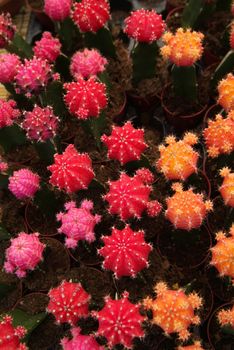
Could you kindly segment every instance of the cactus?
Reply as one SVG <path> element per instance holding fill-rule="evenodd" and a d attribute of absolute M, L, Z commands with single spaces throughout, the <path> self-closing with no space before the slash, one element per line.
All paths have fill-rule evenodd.
<path fill-rule="evenodd" d="M 160 153 L 160 157 L 156 164 L 157 169 L 163 173 L 167 180 L 185 180 L 192 174 L 197 171 L 197 162 L 200 155 L 191 147 L 199 141 L 196 135 L 191 133 L 187 133 L 182 140 L 176 141 L 175 136 L 168 136 L 165 141 L 166 145 L 160 145 L 159 148 Z"/>
<path fill-rule="evenodd" d="M 61 52 L 61 45 L 60 40 L 52 36 L 50 32 L 44 32 L 41 39 L 40 40 L 35 42 L 35 45 L 33 49 L 34 53 L 35 56 L 43 60 L 46 60 L 51 63 L 54 63 Z"/>
<path fill-rule="evenodd" d="M 157 295 L 155 299 L 148 298 L 144 299 L 143 304 L 146 309 L 151 309 L 153 313 L 152 323 L 157 325 L 162 328 L 167 335 L 174 333 L 178 333 L 180 339 L 184 341 L 188 339 L 190 335 L 188 328 L 193 324 L 197 325 L 201 322 L 198 316 L 194 314 L 194 310 L 200 308 L 202 304 L 202 300 L 197 293 L 192 293 L 187 296 L 182 289 L 174 290 L 168 289 L 167 285 L 163 282 L 158 282 L 155 287 L 155 292 Z"/>
<path fill-rule="evenodd" d="M 219 311 L 217 318 L 218 316 L 218 320 L 221 326 L 225 326 L 228 325 L 234 328 L 234 305 L 232 308 L 228 310 L 223 310 Z"/>
<path fill-rule="evenodd" d="M 176 349 L 179 350 L 205 350 L 201 345 L 200 341 L 195 341 L 193 345 L 184 346 L 180 346 Z"/>
<path fill-rule="evenodd" d="M 233 131 L 234 125 L 234 113 L 232 110 L 225 119 L 221 114 L 216 115 L 215 120 L 208 120 L 208 127 L 203 130 L 203 134 L 209 157 L 214 158 L 222 154 L 230 154 L 234 149 L 234 135 Z"/>
<path fill-rule="evenodd" d="M 0 173 L 6 172 L 8 169 L 8 163 L 3 161 L 1 155 L 0 158 Z"/>
<path fill-rule="evenodd" d="M 80 333 L 80 329 L 81 328 L 77 327 L 71 330 L 71 332 L 73 337 L 70 341 L 68 338 L 63 338 L 61 342 L 62 347 L 63 345 L 63 350 L 73 350 L 77 349 L 88 350 L 104 350 L 104 347 L 100 346 L 94 338 L 93 336 L 87 335 L 83 335 Z"/>
<path fill-rule="evenodd" d="M 0 322 L 0 349 L 3 350 L 26 350 L 28 349 L 25 344 L 21 343 L 20 341 L 26 334 L 26 330 L 23 326 L 19 326 L 15 328 L 12 323 L 13 321 L 12 317 L 8 315 L 5 315 Z"/>
<path fill-rule="evenodd" d="M 16 103 L 14 100 L 10 100 L 6 101 L 4 99 L 0 99 L 0 129 L 5 127 L 7 126 L 11 126 L 14 122 L 20 115 L 21 114 L 19 110 L 17 108 Z"/>
<path fill-rule="evenodd" d="M 128 225 L 122 230 L 119 230 L 115 228 L 112 228 L 111 236 L 102 236 L 102 239 L 105 244 L 103 248 L 99 249 L 98 253 L 104 257 L 103 268 L 114 272 L 116 278 L 124 276 L 136 277 L 136 274 L 148 266 L 148 258 L 149 254 L 152 249 L 151 245 L 146 243 L 144 239 L 144 231 L 133 232 Z"/>
<path fill-rule="evenodd" d="M 0 48 L 4 48 L 5 47 L 11 42 L 13 38 L 15 33 L 15 29 L 16 29 L 12 22 L 11 16 L 8 14 L 1 13 L 0 16 Z"/>
<path fill-rule="evenodd" d="M 218 85 L 218 91 L 219 95 L 218 102 L 225 110 L 226 111 L 232 111 L 234 108 L 234 75 L 230 73 L 223 79 L 222 79 Z"/>
<path fill-rule="evenodd" d="M 50 299 L 49 303 L 47 307 L 47 312 L 52 313 L 54 316 L 58 324 L 63 323 L 68 323 L 73 326 L 75 325 L 78 320 L 82 317 L 87 317 L 89 312 L 88 311 L 90 296 L 83 288 L 81 284 L 79 283 L 68 282 L 64 280 L 58 287 L 54 288 L 49 291 L 48 295 Z"/>
<path fill-rule="evenodd" d="M 32 172 L 31 170 L 27 169 L 21 169 L 17 171 L 14 171 L 12 176 L 11 177 L 10 175 L 8 188 L 16 198 L 22 200 L 28 198 L 32 198 L 38 190 L 40 186 L 40 178 L 38 174 Z"/>
<path fill-rule="evenodd" d="M 189 231 L 192 229 L 196 229 L 200 227 L 202 223 L 205 218 L 208 211 L 212 210 L 212 204 L 210 200 L 204 201 L 203 199 L 203 195 L 198 193 L 194 193 L 192 189 L 185 191 L 180 183 L 174 183 L 171 188 L 176 192 L 173 196 L 166 199 L 167 205 L 167 209 L 165 213 L 166 218 L 173 224 L 176 229 L 181 229 Z"/>
<path fill-rule="evenodd" d="M 216 4 L 216 0 L 189 0 L 186 4 L 183 11 L 181 23 L 183 28 L 192 28 L 196 27 L 202 22 L 204 22 L 204 20 L 209 18 L 215 10 Z"/>
<path fill-rule="evenodd" d="M 112 131 L 111 136 L 103 135 L 101 139 L 104 142 L 108 149 L 108 157 L 111 159 L 116 159 L 120 161 L 121 165 L 123 165 L 130 161 L 139 160 L 142 152 L 146 149 L 147 145 L 144 140 L 144 129 L 136 129 L 132 126 L 131 122 L 126 122 L 122 127 L 116 126 L 112 126 Z"/>
<path fill-rule="evenodd" d="M 63 154 L 55 154 L 54 159 L 55 163 L 48 167 L 51 172 L 50 182 L 53 186 L 57 186 L 60 190 L 64 190 L 68 193 L 72 193 L 77 191 L 81 189 L 86 189 L 94 177 L 94 173 L 92 167 L 92 163 L 90 158 L 88 154 L 84 154 L 78 153 L 73 144 L 68 145 Z"/>
<path fill-rule="evenodd" d="M 65 245 L 69 248 L 75 248 L 80 240 L 84 240 L 90 243 L 94 241 L 95 237 L 94 228 L 96 224 L 100 222 L 102 216 L 98 215 L 92 215 L 91 211 L 93 208 L 93 201 L 84 200 L 79 208 L 77 208 L 75 202 L 72 201 L 65 204 L 65 208 L 66 212 L 57 214 L 57 220 L 62 222 L 62 224 L 58 231 L 59 233 L 63 233 L 67 236 L 65 241 Z"/>
<path fill-rule="evenodd" d="M 126 348 L 131 349 L 133 344 L 132 343 L 135 337 L 144 337 L 144 332 L 141 326 L 141 324 L 146 318 L 139 313 L 140 305 L 136 304 L 132 304 L 128 299 L 128 293 L 124 292 L 121 299 L 117 300 L 113 300 L 109 297 L 105 297 L 105 305 L 103 309 L 97 312 L 92 312 L 92 315 L 98 319 L 99 325 L 97 335 L 104 336 L 107 340 L 108 344 L 108 348 L 112 348 L 117 344 L 122 344 Z"/>
<path fill-rule="evenodd" d="M 11 83 L 13 82 L 18 70 L 18 68 L 21 63 L 19 58 L 17 55 L 8 53 L 2 53 L 0 56 L 0 83 L 5 84 Z"/>
<path fill-rule="evenodd" d="M 70 14 L 72 4 L 72 0 L 44 0 L 44 12 L 54 21 L 62 21 L 67 18 Z"/>
<path fill-rule="evenodd" d="M 220 192 L 226 206 L 227 205 L 233 207 L 234 207 L 234 173 L 231 172 L 229 168 L 225 167 L 224 168 L 220 170 L 220 174 L 224 179 L 222 184 L 220 188 L 219 189 Z"/>
<path fill-rule="evenodd" d="M 24 232 L 20 232 L 16 238 L 11 239 L 11 243 L 10 247 L 6 249 L 6 260 L 4 264 L 4 268 L 7 273 L 14 273 L 20 278 L 26 277 L 27 270 L 34 270 L 35 268 L 43 258 L 43 252 L 45 248 L 45 244 L 41 243 L 38 237 L 39 233 L 28 234 Z"/>

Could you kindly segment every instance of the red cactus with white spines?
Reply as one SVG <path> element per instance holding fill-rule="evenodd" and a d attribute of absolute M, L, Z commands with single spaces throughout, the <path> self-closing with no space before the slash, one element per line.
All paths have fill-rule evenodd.
<path fill-rule="evenodd" d="M 40 187 L 40 179 L 39 175 L 35 173 L 28 169 L 21 169 L 13 172 L 13 174 L 9 179 L 9 183 L 8 188 L 17 199 L 21 199 L 22 200 L 28 198 L 33 198 L 33 197 Z"/>
<path fill-rule="evenodd" d="M 188 339 L 190 335 L 188 328 L 191 324 L 196 324 L 196 325 L 200 323 L 200 319 L 194 312 L 195 310 L 200 308 L 202 304 L 202 299 L 195 293 L 191 293 L 186 295 L 182 289 L 174 290 L 168 289 L 167 285 L 163 282 L 160 282 L 155 285 L 156 298 L 153 299 L 148 297 L 144 299 L 143 304 L 146 309 L 151 309 L 153 313 L 152 323 L 157 325 L 162 328 L 167 335 L 174 333 L 178 333 L 180 339 L 184 341 Z"/>
<path fill-rule="evenodd" d="M 24 113 L 24 119 L 21 125 L 26 132 L 29 139 L 36 141 L 44 142 L 49 139 L 53 138 L 56 134 L 57 129 L 58 125 L 58 118 L 54 115 L 52 107 L 48 106 L 44 108 L 38 107 L 40 106 L 35 105 L 32 111 L 30 113 L 29 111 Z"/>
<path fill-rule="evenodd" d="M 58 38 L 53 37 L 50 32 L 44 32 L 41 39 L 35 42 L 35 45 L 33 49 L 34 53 L 37 58 L 40 58 L 49 62 L 53 63 L 61 53 L 61 44 Z"/>
<path fill-rule="evenodd" d="M 14 100 L 10 100 L 6 101 L 4 99 L 0 99 L 0 129 L 5 127 L 7 126 L 11 126 L 18 117 L 19 117 L 21 113 L 20 112 L 16 107 L 17 107 L 16 103 Z"/>
<path fill-rule="evenodd" d="M 109 204 L 109 214 L 118 214 L 123 221 L 127 220 L 132 217 L 136 217 L 139 219 L 144 211 L 150 207 L 152 211 L 152 202 L 153 202 L 155 209 L 157 205 L 159 210 L 155 213 L 155 217 L 161 210 L 161 205 L 156 201 L 150 201 L 149 196 L 151 192 L 152 188 L 142 180 L 141 176 L 137 175 L 130 177 L 126 173 L 121 173 L 119 180 L 115 181 L 109 181 L 109 192 L 103 197 Z"/>
<path fill-rule="evenodd" d="M 82 317 L 87 317 L 89 313 L 88 309 L 91 296 L 85 291 L 80 283 L 68 282 L 64 280 L 58 287 L 54 288 L 49 291 L 48 295 L 50 299 L 49 303 L 47 307 L 47 312 L 52 313 L 54 316 L 58 324 L 63 323 L 68 323 L 73 326 L 75 325 L 78 320 Z"/>
<path fill-rule="evenodd" d="M 12 323 L 13 321 L 12 317 L 8 315 L 5 315 L 0 322 L 0 350 L 26 350 L 28 349 L 25 344 L 21 343 L 21 339 L 25 336 L 27 332 L 25 328 L 21 326 L 15 327 L 14 327 Z"/>
<path fill-rule="evenodd" d="M 100 29 L 103 28 L 106 23 L 110 17 L 110 6 L 108 0 L 98 0 L 100 1 L 92 0 L 82 0 L 79 2 L 74 4 L 74 9 L 72 15 L 72 19 L 82 32 L 96 32 Z"/>
<path fill-rule="evenodd" d="M 125 348 L 131 349 L 133 344 L 133 339 L 136 337 L 144 337 L 144 332 L 141 326 L 142 322 L 145 321 L 145 317 L 140 314 L 140 304 L 132 304 L 128 299 L 128 293 L 124 292 L 121 299 L 117 300 L 113 300 L 109 297 L 105 297 L 105 305 L 103 309 L 96 312 L 92 312 L 92 315 L 98 319 L 99 325 L 97 335 L 104 336 L 107 340 L 109 349 L 113 347 L 117 344 L 122 344 Z"/>
<path fill-rule="evenodd" d="M 21 62 L 18 56 L 14 54 L 8 53 L 2 53 L 0 56 L 0 83 L 4 84 L 7 83 L 11 83 L 13 82 L 18 70 L 18 68 L 21 63 Z"/>
<path fill-rule="evenodd" d="M 167 205 L 167 209 L 165 213 L 166 218 L 173 224 L 176 229 L 180 229 L 187 230 L 196 229 L 200 227 L 208 212 L 208 211 L 212 210 L 212 202 L 208 200 L 204 201 L 202 194 L 198 193 L 194 193 L 192 189 L 184 191 L 181 183 L 174 183 L 171 188 L 176 192 L 173 196 L 166 199 Z"/>
<path fill-rule="evenodd" d="M 220 170 L 220 174 L 224 179 L 222 184 L 220 188 L 219 189 L 220 192 L 226 206 L 227 205 L 233 207 L 234 207 L 234 173 L 232 173 L 230 169 L 226 167 L 224 167 L 224 168 Z"/>
<path fill-rule="evenodd" d="M 26 277 L 27 270 L 34 270 L 35 268 L 43 258 L 43 252 L 45 248 L 44 244 L 40 242 L 39 237 L 39 233 L 34 233 L 28 234 L 22 231 L 15 239 L 11 239 L 11 243 L 10 247 L 6 251 L 6 261 L 4 264 L 4 268 L 7 273 L 14 273 L 20 278 Z"/>
<path fill-rule="evenodd" d="M 85 335 L 81 334 L 81 331 L 79 327 L 75 327 L 71 331 L 73 337 L 70 341 L 68 338 L 63 338 L 61 342 L 62 347 L 63 345 L 63 350 L 104 350 L 104 347 L 98 344 L 94 337 L 90 335 Z"/>
<path fill-rule="evenodd" d="M 114 272 L 116 278 L 120 277 L 125 276 L 135 277 L 137 273 L 148 266 L 148 258 L 149 254 L 152 249 L 151 245 L 146 243 L 144 237 L 144 231 L 135 232 L 127 225 L 123 230 L 119 230 L 115 228 L 112 229 L 111 236 L 103 236 L 102 239 L 105 245 L 97 252 L 104 257 L 103 268 L 110 270 Z"/>
<path fill-rule="evenodd" d="M 108 157 L 111 159 L 116 159 L 120 161 L 121 165 L 123 165 L 130 161 L 136 160 L 140 159 L 141 153 L 148 147 L 144 140 L 144 129 L 136 129 L 132 126 L 131 122 L 127 122 L 122 126 L 113 126 L 112 131 L 110 136 L 103 135 L 101 139 L 108 148 Z"/>
<path fill-rule="evenodd" d="M 0 48 L 4 48 L 13 38 L 15 33 L 15 29 L 16 29 L 12 22 L 12 19 L 9 13 L 7 14 L 1 13 L 0 16 Z"/>
<path fill-rule="evenodd" d="M 162 18 L 156 11 L 152 10 L 139 9 L 139 10 L 132 12 L 130 16 L 125 19 L 125 25 L 124 32 L 130 37 L 140 42 L 145 42 L 150 43 L 159 39 L 162 35 L 165 29 L 165 23 Z"/>
<path fill-rule="evenodd" d="M 54 21 L 62 21 L 70 15 L 71 8 L 72 4 L 72 0 L 44 0 L 44 12 Z"/>
<path fill-rule="evenodd" d="M 79 208 L 76 207 L 76 203 L 72 201 L 65 204 L 66 212 L 57 214 L 57 220 L 62 222 L 62 224 L 58 231 L 59 233 L 63 233 L 67 236 L 65 241 L 65 245 L 69 248 L 75 248 L 80 240 L 84 240 L 90 243 L 95 240 L 95 235 L 94 230 L 95 226 L 101 219 L 101 215 L 92 215 L 91 211 L 93 208 L 93 201 L 84 200 Z"/>

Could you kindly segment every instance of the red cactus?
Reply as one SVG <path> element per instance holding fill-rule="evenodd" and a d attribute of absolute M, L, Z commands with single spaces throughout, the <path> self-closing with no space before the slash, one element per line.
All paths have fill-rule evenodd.
<path fill-rule="evenodd" d="M 146 243 L 144 239 L 144 231 L 133 232 L 128 225 L 122 230 L 119 230 L 113 227 L 111 236 L 103 236 L 102 239 L 104 242 L 105 246 L 98 251 L 100 255 L 104 257 L 103 268 L 108 269 L 114 272 L 116 278 L 123 276 L 128 276 L 135 277 L 137 273 L 146 267 L 148 267 L 148 258 L 149 254 L 152 249 L 151 245 Z"/>
<path fill-rule="evenodd" d="M 68 338 L 63 338 L 61 342 L 62 345 L 64 350 L 105 350 L 104 347 L 100 346 L 94 338 L 93 336 L 80 334 L 80 329 L 81 328 L 77 327 L 71 330 L 71 332 L 73 337 L 70 341 Z"/>
<path fill-rule="evenodd" d="M 87 317 L 89 312 L 88 310 L 90 295 L 85 291 L 80 283 L 75 283 L 63 281 L 58 287 L 54 288 L 49 291 L 48 295 L 50 299 L 47 309 L 47 311 L 53 314 L 55 318 L 57 323 L 68 323 L 74 326 L 80 317 Z"/>
<path fill-rule="evenodd" d="M 107 105 L 106 89 L 105 84 L 95 81 L 95 77 L 91 77 L 87 80 L 80 78 L 77 82 L 73 82 L 64 84 L 64 88 L 65 88 L 67 92 L 64 98 L 67 105 L 71 114 L 73 114 L 79 119 L 86 119 L 90 117 L 98 117 L 102 109 L 104 109 Z"/>
<path fill-rule="evenodd" d="M 72 0 L 44 0 L 44 10 L 45 12 L 52 20 L 57 21 L 62 21 L 69 16 L 72 4 Z"/>
<path fill-rule="evenodd" d="M 96 32 L 103 27 L 110 17 L 110 6 L 108 0 L 80 0 L 82 1 L 74 4 L 74 10 L 72 16 L 73 20 L 82 32 Z"/>
<path fill-rule="evenodd" d="M 0 83 L 6 84 L 4 83 L 12 83 L 17 73 L 18 68 L 21 63 L 19 58 L 17 55 L 8 53 L 2 53 L 0 56 Z"/>
<path fill-rule="evenodd" d="M 140 158 L 142 152 L 146 149 L 147 145 L 144 140 L 144 129 L 136 129 L 132 126 L 131 122 L 126 122 L 122 127 L 116 126 L 112 126 L 112 132 L 110 136 L 104 135 L 102 136 L 102 140 L 108 148 L 108 157 L 111 159 L 115 159 L 119 160 L 122 165 L 130 161 L 137 160 Z"/>
<path fill-rule="evenodd" d="M 12 324 L 13 320 L 11 316 L 5 315 L 0 323 L 0 350 L 26 350 L 28 349 L 25 344 L 21 343 L 20 344 L 20 339 L 24 337 L 26 333 L 26 329 L 24 327 L 20 326 L 19 326 L 15 328 Z"/>
<path fill-rule="evenodd" d="M 13 38 L 15 33 L 15 29 L 16 29 L 12 22 L 12 20 L 10 14 L 6 14 L 2 13 L 0 15 L 0 48 L 4 48 Z"/>
<path fill-rule="evenodd" d="M 52 174 L 50 178 L 50 183 L 55 186 L 57 186 L 60 190 L 64 190 L 68 193 L 76 192 L 81 189 L 86 189 L 93 178 L 94 174 L 92 167 L 92 163 L 90 158 L 88 154 L 82 153 L 84 154 L 78 153 L 74 146 L 75 145 L 68 145 L 63 154 L 55 154 L 54 158 L 55 162 L 54 164 L 48 167 Z"/>
<path fill-rule="evenodd" d="M 234 207 L 234 173 L 233 173 L 226 167 L 222 169 L 221 168 L 220 174 L 224 179 L 222 184 L 219 190 L 226 205 L 233 207 Z"/>
<path fill-rule="evenodd" d="M 60 54 L 61 50 L 61 45 L 60 40 L 52 36 L 50 32 L 44 32 L 42 36 L 41 40 L 37 41 L 36 42 L 33 50 L 36 57 L 37 57 L 52 63 L 55 62 L 55 61 Z"/>
<path fill-rule="evenodd" d="M 20 112 L 16 107 L 16 103 L 14 100 L 10 100 L 6 101 L 4 99 L 0 99 L 0 129 L 7 126 L 11 126 L 14 122 L 14 120 L 20 116 Z"/>
<path fill-rule="evenodd" d="M 136 337 L 144 337 L 144 332 L 141 326 L 141 324 L 146 318 L 139 313 L 140 305 L 136 304 L 132 304 L 128 299 L 128 294 L 129 293 L 125 292 L 120 300 L 113 300 L 109 297 L 105 297 L 105 306 L 101 311 L 91 313 L 99 320 L 99 326 L 97 334 L 106 338 L 108 342 L 108 348 L 111 348 L 117 344 L 121 344 L 125 347 L 131 349 L 133 340 Z"/>

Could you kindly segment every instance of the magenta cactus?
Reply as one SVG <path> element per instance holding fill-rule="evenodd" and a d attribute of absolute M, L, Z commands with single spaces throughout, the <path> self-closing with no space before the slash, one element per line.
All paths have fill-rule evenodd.
<path fill-rule="evenodd" d="M 34 53 L 37 58 L 41 58 L 42 60 L 46 60 L 51 63 L 54 63 L 58 56 L 60 55 L 61 51 L 61 44 L 58 38 L 53 37 L 50 32 L 44 32 L 41 39 L 35 43 L 34 50 L 33 48 Z"/>
<path fill-rule="evenodd" d="M 48 294 L 50 300 L 47 308 L 47 312 L 52 313 L 54 316 L 58 324 L 63 323 L 68 323 L 74 326 L 79 319 L 79 318 L 88 316 L 88 310 L 90 295 L 85 291 L 80 283 L 76 283 L 64 281 L 57 287 L 50 290 Z"/>
<path fill-rule="evenodd" d="M 26 335 L 26 331 L 27 332 L 25 328 L 21 326 L 15 327 L 13 325 L 13 320 L 11 316 L 7 315 L 4 315 L 0 323 L 0 349 L 3 350 L 26 350 L 28 349 L 25 344 L 24 344 L 20 342 L 22 338 Z"/>
<path fill-rule="evenodd" d="M 57 214 L 57 220 L 62 222 L 62 224 L 58 231 L 59 233 L 63 233 L 67 236 L 65 241 L 65 245 L 69 248 L 75 248 L 80 240 L 84 240 L 90 243 L 94 241 L 95 239 L 94 227 L 101 219 L 101 215 L 92 215 L 91 211 L 93 208 L 93 202 L 88 200 L 84 200 L 79 208 L 76 207 L 76 203 L 73 201 L 65 203 L 65 208 L 66 212 Z"/>
<path fill-rule="evenodd" d="M 0 83 L 4 84 L 7 83 L 11 83 L 13 82 L 18 70 L 18 68 L 21 63 L 21 62 L 18 56 L 14 54 L 6 53 L 2 53 L 0 56 Z"/>
<path fill-rule="evenodd" d="M 148 147 L 144 140 L 144 129 L 136 129 L 132 126 L 131 122 L 126 122 L 122 127 L 116 126 L 112 126 L 112 132 L 110 136 L 104 135 L 102 136 L 102 140 L 108 148 L 108 157 L 111 159 L 116 159 L 120 161 L 121 165 L 123 165 L 130 161 L 139 160 L 143 151 Z"/>
<path fill-rule="evenodd" d="M 48 106 L 44 108 L 38 107 L 40 106 L 35 105 L 32 111 L 24 113 L 24 120 L 21 126 L 26 132 L 28 138 L 34 141 L 38 141 L 43 142 L 54 137 L 56 133 L 58 125 L 58 118 L 54 115 L 52 107 Z"/>
<path fill-rule="evenodd" d="M 106 64 L 107 66 L 107 62 L 106 58 L 101 55 L 96 49 L 92 49 L 90 50 L 86 48 L 81 52 L 79 51 L 75 53 L 72 57 L 71 61 L 70 70 L 73 77 L 77 80 L 81 77 L 84 78 L 88 78 L 92 76 L 96 76 L 97 74 L 103 72 L 105 69 Z"/>
<path fill-rule="evenodd" d="M 8 164 L 2 160 L 1 155 L 0 158 L 0 173 L 2 173 L 8 170 Z"/>
<path fill-rule="evenodd" d="M 11 126 L 14 122 L 20 115 L 21 114 L 19 110 L 16 107 L 16 103 L 14 100 L 10 100 L 6 101 L 4 99 L 0 99 L 0 129 L 5 127 L 7 126 Z"/>
<path fill-rule="evenodd" d="M 115 279 L 124 276 L 136 277 L 136 274 L 148 266 L 148 258 L 149 254 L 152 249 L 151 245 L 146 243 L 144 239 L 144 231 L 135 232 L 127 225 L 123 230 L 119 230 L 115 228 L 112 229 L 111 236 L 103 236 L 102 239 L 105 244 L 103 248 L 99 249 L 98 253 L 104 257 L 103 268 L 113 271 L 115 275 Z"/>
<path fill-rule="evenodd" d="M 44 12 L 54 21 L 62 21 L 69 16 L 71 9 L 72 4 L 72 0 L 44 0 Z"/>
<path fill-rule="evenodd" d="M 87 335 L 83 335 L 80 333 L 81 331 L 79 327 L 74 327 L 71 331 L 73 337 L 70 341 L 68 338 L 63 338 L 61 342 L 62 347 L 63 345 L 63 350 L 76 350 L 80 349 L 85 350 L 104 350 L 104 347 L 100 346 L 94 338 L 93 336 Z"/>
<path fill-rule="evenodd" d="M 136 304 L 132 304 L 128 299 L 128 293 L 124 292 L 121 299 L 117 300 L 113 300 L 109 297 L 105 297 L 105 305 L 103 309 L 97 312 L 92 312 L 92 315 L 98 319 L 99 325 L 97 335 L 103 336 L 107 339 L 108 343 L 108 348 L 112 349 L 111 348 L 117 344 L 121 344 L 125 347 L 131 349 L 133 344 L 132 343 L 135 337 L 144 337 L 144 332 L 141 326 L 142 323 L 146 318 L 139 313 L 140 305 Z"/>
<path fill-rule="evenodd" d="M 40 178 L 38 174 L 34 173 L 28 169 L 21 169 L 17 171 L 14 171 L 12 176 L 9 179 L 9 183 L 8 188 L 17 199 L 21 199 L 32 198 L 34 195 L 38 190 L 40 186 Z"/>
<path fill-rule="evenodd" d="M 12 22 L 12 20 L 10 14 L 6 14 L 2 13 L 0 15 L 0 48 L 4 48 L 13 38 L 15 33 L 15 29 L 16 29 Z"/>
<path fill-rule="evenodd" d="M 45 244 L 41 243 L 38 237 L 39 233 L 28 234 L 22 231 L 15 239 L 11 239 L 11 243 L 10 247 L 6 251 L 6 261 L 4 264 L 4 268 L 7 273 L 14 273 L 20 278 L 26 277 L 27 270 L 34 270 L 34 269 L 42 259 L 43 252 L 45 248 Z"/>

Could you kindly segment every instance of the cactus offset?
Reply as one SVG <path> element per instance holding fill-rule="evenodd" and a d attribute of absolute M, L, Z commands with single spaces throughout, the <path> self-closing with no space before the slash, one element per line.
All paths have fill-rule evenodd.
<path fill-rule="evenodd" d="M 195 345 L 182 346 L 180 346 L 176 349 L 179 350 L 205 350 L 201 345 L 200 341 L 196 341 L 194 344 Z"/>
<path fill-rule="evenodd" d="M 80 329 L 81 328 L 77 327 L 71 330 L 71 332 L 73 337 L 70 341 L 68 338 L 63 338 L 61 342 L 62 347 L 63 345 L 63 350 L 104 350 L 104 347 L 99 345 L 93 336 L 88 335 L 84 335 L 80 333 Z"/>
<path fill-rule="evenodd" d="M 4 48 L 6 45 L 10 43 L 14 36 L 16 27 L 14 25 L 13 26 L 12 19 L 9 13 L 7 14 L 1 13 L 0 16 L 0 48 Z"/>
<path fill-rule="evenodd" d="M 34 195 L 38 190 L 40 186 L 40 178 L 38 174 L 32 172 L 31 170 L 27 169 L 21 169 L 13 172 L 13 174 L 9 179 L 9 183 L 8 188 L 17 199 L 21 199 L 32 198 Z"/>
<path fill-rule="evenodd" d="M 222 184 L 219 190 L 221 194 L 225 204 L 226 205 L 233 207 L 234 207 L 234 173 L 233 173 L 226 167 L 220 170 L 220 174 L 224 179 Z"/>
<path fill-rule="evenodd" d="M 220 311 L 219 312 L 217 316 L 218 318 L 218 320 L 221 326 L 225 326 L 228 325 L 232 327 L 234 330 L 234 306 L 232 306 L 232 308 L 228 310 L 224 310 L 224 309 Z"/>
<path fill-rule="evenodd" d="M 4 84 L 7 83 L 12 83 L 17 73 L 19 65 L 21 64 L 19 57 L 17 55 L 8 53 L 2 53 L 0 56 L 0 83 Z"/>
<path fill-rule="evenodd" d="M 234 75 L 230 73 L 225 78 L 221 80 L 218 86 L 218 91 L 219 95 L 218 102 L 226 111 L 230 111 L 234 109 Z"/>
<path fill-rule="evenodd" d="M 54 21 L 62 21 L 70 15 L 71 8 L 72 4 L 72 0 L 44 0 L 44 12 Z"/>
<path fill-rule="evenodd" d="M 14 327 L 12 323 L 13 321 L 12 317 L 8 315 L 5 315 L 0 322 L 0 350 L 26 350 L 28 349 L 25 344 L 21 343 L 20 341 L 26 334 L 26 330 L 23 326 Z"/>
<path fill-rule="evenodd" d="M 41 39 L 38 42 L 37 40 L 33 49 L 34 53 L 37 58 L 40 58 L 49 62 L 54 63 L 58 56 L 60 55 L 61 51 L 61 44 L 58 38 L 53 37 L 50 32 L 44 32 Z"/>
<path fill-rule="evenodd" d="M 19 117 L 21 113 L 20 112 L 16 107 L 17 107 L 16 103 L 14 100 L 10 100 L 6 101 L 4 99 L 0 99 L 0 129 L 6 127 L 6 126 L 10 126 L 15 122 L 13 121 Z"/>

